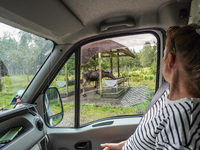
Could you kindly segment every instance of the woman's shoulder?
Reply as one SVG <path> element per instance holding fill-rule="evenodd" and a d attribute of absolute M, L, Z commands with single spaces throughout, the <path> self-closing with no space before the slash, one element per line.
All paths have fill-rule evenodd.
<path fill-rule="evenodd" d="M 166 102 L 168 109 L 170 109 L 172 113 L 176 113 L 174 112 L 181 113 L 187 113 L 189 115 L 191 114 L 200 112 L 200 98 L 184 98 L 177 100 L 172 100 L 174 101 L 167 99 L 169 98 L 166 98 Z"/>
<path fill-rule="evenodd" d="M 193 104 L 200 103 L 200 98 L 187 98 L 187 97 L 176 100 L 171 100 L 166 97 L 166 103 L 169 104 L 179 105 L 182 104 L 188 104 L 192 106 Z"/>

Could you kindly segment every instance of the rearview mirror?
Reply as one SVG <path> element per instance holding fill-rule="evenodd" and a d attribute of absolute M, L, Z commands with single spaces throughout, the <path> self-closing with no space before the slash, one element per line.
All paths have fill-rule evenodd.
<path fill-rule="evenodd" d="M 63 118 L 63 107 L 61 97 L 60 99 L 60 94 L 57 88 L 55 87 L 50 87 L 50 89 L 49 87 L 45 93 L 45 104 L 47 117 L 46 117 L 47 119 L 47 123 L 48 121 L 49 126 L 55 126 L 61 122 Z"/>

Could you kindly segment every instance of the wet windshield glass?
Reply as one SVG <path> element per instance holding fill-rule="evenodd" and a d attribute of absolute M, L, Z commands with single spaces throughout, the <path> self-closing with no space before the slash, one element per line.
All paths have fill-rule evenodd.
<path fill-rule="evenodd" d="M 13 108 L 17 102 L 21 101 L 17 98 L 20 98 L 27 87 L 48 56 L 53 48 L 53 42 L 37 36 L 23 31 L 4 24 L 0 23 L 0 109 L 4 110 Z"/>

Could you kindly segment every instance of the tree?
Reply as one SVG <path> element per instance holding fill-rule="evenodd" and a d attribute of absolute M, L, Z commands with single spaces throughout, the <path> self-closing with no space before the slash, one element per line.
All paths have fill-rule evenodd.
<path fill-rule="evenodd" d="M 151 67 L 151 65 L 152 65 L 155 60 L 156 62 L 156 48 L 157 50 L 156 46 L 146 45 L 145 45 L 142 50 L 141 50 L 139 54 L 140 62 L 143 68 L 144 67 Z"/>
<path fill-rule="evenodd" d="M 23 65 L 22 63 L 23 69 L 23 74 L 25 74 L 27 75 L 27 79 L 28 83 L 30 81 L 29 77 L 30 75 L 34 75 L 41 66 L 46 59 L 47 55 L 48 56 L 47 52 L 52 50 L 52 44 L 51 44 L 47 41 L 44 39 L 34 35 L 26 32 L 20 31 L 19 34 L 20 39 L 19 44 L 19 51 L 22 61 L 23 59 Z M 34 60 L 36 61 L 33 61 Z"/>
<path fill-rule="evenodd" d="M 28 83 L 30 81 L 29 76 L 35 74 L 41 66 L 52 49 L 53 45 L 51 41 L 48 41 L 44 39 L 29 33 L 22 31 L 19 32 L 17 32 L 18 37 L 17 38 L 12 36 L 11 33 L 5 32 L 4 31 L 4 35 L 0 40 L 1 44 L 0 45 L 0 58 L 2 61 L 6 66 L 10 75 L 27 75 L 27 79 Z"/>
<path fill-rule="evenodd" d="M 22 59 L 24 63 L 22 64 L 23 68 L 23 74 L 26 74 L 27 75 L 27 79 L 28 83 L 30 81 L 29 77 L 30 75 L 31 69 L 32 63 L 31 65 L 32 61 L 30 60 L 35 60 L 35 56 L 36 57 L 34 53 L 35 53 L 33 44 L 31 43 L 34 43 L 33 39 L 33 35 L 30 34 L 22 31 L 20 31 L 19 34 L 20 39 L 19 44 L 19 48 L 18 52 L 19 52 Z"/>
<path fill-rule="evenodd" d="M 8 71 L 2 60 L 0 58 L 0 93 L 2 90 L 3 85 L 2 82 L 2 77 L 6 76 L 7 74 L 8 76 Z"/>
<path fill-rule="evenodd" d="M 16 52 L 18 48 L 18 44 L 16 40 L 14 38 L 13 39 L 9 33 L 5 32 L 3 37 L 1 38 L 0 39 L 1 44 L 0 45 L 0 51 L 1 49 L 0 54 L 1 60 L 4 65 L 6 65 L 6 66 L 10 73 L 15 73 L 15 72 L 18 68 L 15 67 L 16 63 L 17 65 L 20 59 L 18 59 L 19 57 L 18 58 L 18 53 Z"/>
<path fill-rule="evenodd" d="M 135 58 L 127 56 L 125 57 L 121 57 L 120 60 L 120 67 L 123 68 L 125 69 L 123 70 L 131 69 L 135 67 L 137 68 L 141 66 L 140 63 L 139 56 L 137 52 L 136 53 L 134 49 L 132 53 L 135 55 Z"/>

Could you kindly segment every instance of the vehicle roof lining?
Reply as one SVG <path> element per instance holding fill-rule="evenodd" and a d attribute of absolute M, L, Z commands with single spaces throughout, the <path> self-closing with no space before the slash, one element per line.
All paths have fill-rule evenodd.
<path fill-rule="evenodd" d="M 35 33 L 36 34 L 51 39 L 55 41 L 59 41 L 63 36 L 67 36 L 82 29 L 83 27 L 82 23 L 59 1 L 51 0 L 43 0 L 45 1 L 38 0 L 30 1 L 22 0 L 16 1 L 12 0 L 7 0 L 9 1 L 1 1 L 0 7 L 1 17 L 5 19 L 2 21 L 8 23 L 11 25 L 19 28 L 26 31 Z M 70 22 L 66 19 L 67 18 L 69 18 Z M 11 1 L 13 5 L 10 5 Z M 34 10 L 37 9 L 37 11 Z"/>
<path fill-rule="evenodd" d="M 159 0 L 161 1 L 153 0 L 135 0 L 117 1 L 105 0 L 101 1 L 97 0 L 87 0 L 81 1 L 77 0 L 72 1 L 64 0 L 36 0 L 32 1 L 22 0 L 0 0 L 0 21 L 11 25 L 21 29 L 49 39 L 59 44 L 63 44 L 68 43 L 72 44 L 84 38 L 100 33 L 99 26 L 101 22 L 105 20 L 113 17 L 117 17 L 126 16 L 134 18 L 137 25 L 127 30 L 132 29 L 151 27 L 161 27 L 166 28 L 172 25 L 181 24 L 187 24 L 189 16 L 183 19 L 178 18 L 179 11 L 181 8 L 185 8 L 190 9 L 188 7 L 192 0 Z M 144 12 L 142 14 L 139 12 Z M 108 30 L 107 32 L 112 32 Z M 70 41 L 68 40 L 70 37 Z"/>

